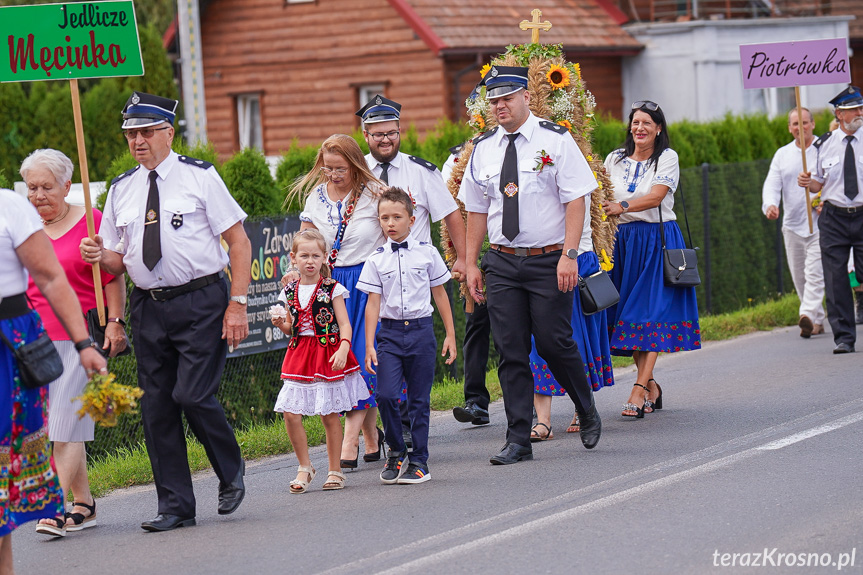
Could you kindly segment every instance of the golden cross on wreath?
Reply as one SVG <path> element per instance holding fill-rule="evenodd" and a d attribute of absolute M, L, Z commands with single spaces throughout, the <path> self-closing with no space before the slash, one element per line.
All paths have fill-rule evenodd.
<path fill-rule="evenodd" d="M 518 25 L 521 30 L 531 30 L 531 43 L 539 44 L 539 34 L 540 30 L 547 31 L 551 29 L 552 25 L 549 21 L 540 22 L 542 12 L 538 9 L 534 9 L 531 11 L 532 21 L 524 20 Z"/>

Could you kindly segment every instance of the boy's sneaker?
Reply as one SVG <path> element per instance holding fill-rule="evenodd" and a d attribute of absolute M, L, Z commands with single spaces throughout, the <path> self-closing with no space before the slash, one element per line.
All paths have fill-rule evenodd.
<path fill-rule="evenodd" d="M 406 470 L 408 462 L 407 455 L 407 451 L 396 452 L 389 450 L 385 467 L 380 476 L 381 482 L 385 484 L 395 484 Z"/>
<path fill-rule="evenodd" d="M 400 484 L 413 484 L 425 482 L 431 479 L 431 476 L 429 471 L 418 464 L 411 463 L 407 468 L 406 472 L 396 481 Z"/>

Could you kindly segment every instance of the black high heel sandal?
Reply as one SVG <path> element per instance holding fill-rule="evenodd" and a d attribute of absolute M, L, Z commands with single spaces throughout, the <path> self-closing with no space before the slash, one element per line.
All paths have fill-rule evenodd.
<path fill-rule="evenodd" d="M 650 407 L 653 410 L 658 410 L 662 409 L 662 391 L 661 387 L 655 379 L 652 378 L 647 381 L 653 381 L 657 388 L 659 393 L 655 401 L 646 400 L 644 406 L 646 408 Z"/>
<path fill-rule="evenodd" d="M 645 413 L 644 408 L 647 402 L 645 399 L 645 403 L 640 407 L 639 407 L 632 403 L 627 403 L 623 405 L 622 411 L 636 411 L 635 415 L 624 413 L 620 414 L 625 417 L 644 418 Z M 639 387 L 640 387 L 647 392 L 649 388 L 637 383 L 633 385 Z"/>
<path fill-rule="evenodd" d="M 355 469 L 358 467 L 359 449 L 359 445 L 357 448 L 357 457 L 352 460 L 340 459 L 340 467 L 347 469 Z"/>
<path fill-rule="evenodd" d="M 366 462 L 375 462 L 381 460 L 382 456 L 384 452 L 384 433 L 380 428 L 376 428 L 378 436 L 378 444 L 376 452 L 364 454 L 363 459 Z"/>

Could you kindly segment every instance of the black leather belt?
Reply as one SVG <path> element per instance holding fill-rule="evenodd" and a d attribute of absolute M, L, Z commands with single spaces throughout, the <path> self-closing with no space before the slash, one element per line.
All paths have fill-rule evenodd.
<path fill-rule="evenodd" d="M 179 286 L 164 288 L 156 288 L 148 290 L 142 288 L 142 291 L 146 292 L 153 300 L 163 302 L 205 287 L 220 280 L 222 276 L 220 272 L 192 280 L 185 284 Z"/>
<path fill-rule="evenodd" d="M 30 309 L 28 305 L 26 295 L 24 293 L 6 297 L 4 297 L 0 303 L 0 319 L 10 319 L 22 316 L 30 312 Z"/>
<path fill-rule="evenodd" d="M 824 202 L 824 206 L 828 208 L 831 211 L 847 214 L 852 214 L 860 212 L 863 212 L 863 206 L 849 207 L 843 207 L 837 206 L 829 202 Z"/>

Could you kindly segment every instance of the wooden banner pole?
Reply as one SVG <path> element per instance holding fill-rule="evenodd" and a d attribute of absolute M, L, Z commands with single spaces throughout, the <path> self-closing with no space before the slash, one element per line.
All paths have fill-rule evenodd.
<path fill-rule="evenodd" d="M 802 126 L 803 122 L 801 101 L 800 96 L 800 90 L 799 86 L 795 86 L 796 107 L 799 135 L 799 146 L 801 150 L 802 158 L 802 167 L 804 172 L 808 172 L 807 164 L 805 138 L 804 130 Z M 809 188 L 807 185 L 805 191 L 808 225 L 810 234 L 813 234 L 813 225 L 812 208 Z"/>
<path fill-rule="evenodd" d="M 94 239 L 96 234 L 90 195 L 88 166 L 80 105 L 79 91 L 77 79 L 72 78 L 70 82 L 74 121 L 81 176 L 84 194 L 86 223 L 89 238 Z M 96 300 L 99 320 L 101 326 L 106 326 L 105 308 L 101 278 L 100 265 L 97 263 L 92 266 Z"/>

